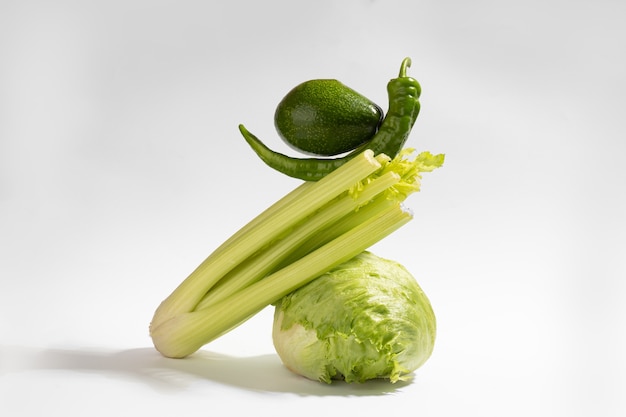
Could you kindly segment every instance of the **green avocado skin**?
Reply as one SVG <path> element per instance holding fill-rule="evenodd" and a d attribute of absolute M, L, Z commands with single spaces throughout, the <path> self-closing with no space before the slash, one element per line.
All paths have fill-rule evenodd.
<path fill-rule="evenodd" d="M 275 112 L 274 120 L 276 129 L 281 138 L 291 147 L 301 152 L 314 155 L 331 156 L 350 151 L 371 139 L 378 129 L 383 118 L 383 111 L 379 106 L 349 87 L 335 79 L 317 79 L 304 82 L 292 89 L 279 103 Z"/>

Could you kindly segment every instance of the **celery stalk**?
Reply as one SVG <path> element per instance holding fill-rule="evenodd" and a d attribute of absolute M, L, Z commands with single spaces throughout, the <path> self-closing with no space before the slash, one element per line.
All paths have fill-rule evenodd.
<path fill-rule="evenodd" d="M 318 230 L 317 233 L 302 243 L 289 254 L 283 261 L 283 265 L 288 264 L 325 244 L 346 232 L 362 223 L 368 219 L 377 215 L 381 212 L 398 203 L 398 201 L 386 198 L 384 196 L 378 195 L 368 204 L 358 210 L 343 217 L 328 227 Z"/>
<path fill-rule="evenodd" d="M 153 331 L 152 335 L 155 346 L 165 357 L 180 358 L 190 355 L 198 349 L 244 321 L 265 307 L 322 274 L 326 271 L 350 259 L 399 228 L 411 219 L 411 214 L 396 204 L 385 211 L 343 234 L 327 244 L 261 280 L 254 283 L 231 296 L 216 303 L 207 309 L 181 314 L 166 322 Z"/>
<path fill-rule="evenodd" d="M 150 327 L 156 327 L 179 314 L 192 311 L 209 290 L 228 272 L 259 250 L 275 240 L 296 224 L 356 183 L 381 167 L 379 160 L 375 158 L 373 152 L 368 150 L 351 160 L 339 169 L 317 182 L 306 182 L 262 213 L 223 244 L 192 272 L 157 309 Z"/>
<path fill-rule="evenodd" d="M 306 182 L 270 207 L 237 232 L 210 255 L 159 306 L 150 325 L 150 333 L 157 350 L 167 357 L 184 357 L 243 322 L 263 308 L 322 274 L 357 255 L 407 222 L 412 216 L 401 208 L 401 203 L 409 194 L 419 191 L 421 172 L 429 172 L 443 164 L 443 155 L 434 156 L 426 152 L 419 154 L 412 162 L 404 158 L 413 150 L 407 149 L 392 160 L 382 154 L 375 156 L 369 150 L 352 159 L 329 175 L 317 182 Z"/>
<path fill-rule="evenodd" d="M 295 228 L 286 236 L 246 261 L 223 278 L 209 291 L 198 305 L 195 310 L 200 310 L 226 297 L 271 273 L 275 267 L 287 258 L 307 240 L 311 238 L 321 230 L 335 227 L 336 223 L 347 215 L 354 214 L 359 207 L 366 204 L 393 185 L 400 181 L 400 176 L 393 172 L 389 172 L 368 184 L 360 190 L 357 196 L 353 196 L 346 192 L 336 199 L 331 201 Z"/>

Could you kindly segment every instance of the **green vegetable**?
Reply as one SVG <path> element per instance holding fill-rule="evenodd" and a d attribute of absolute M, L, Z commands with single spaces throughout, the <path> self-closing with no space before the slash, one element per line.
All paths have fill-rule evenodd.
<path fill-rule="evenodd" d="M 157 350 L 167 357 L 180 358 L 191 354 L 201 347 L 240 324 L 264 308 L 335 267 L 359 254 L 409 221 L 412 216 L 400 205 L 411 193 L 419 191 L 421 173 L 431 171 L 443 164 L 444 156 L 422 152 L 410 160 L 412 150 L 406 149 L 392 160 L 384 154 L 375 155 L 371 150 L 366 150 L 317 182 L 305 182 L 259 215 L 220 246 L 185 279 L 157 308 L 150 326 L 150 334 Z"/>
<path fill-rule="evenodd" d="M 238 126 L 244 138 L 261 159 L 269 166 L 289 176 L 309 181 L 317 181 L 336 169 L 366 149 L 370 149 L 376 154 L 384 153 L 392 158 L 403 148 L 419 113 L 420 107 L 419 97 L 421 93 L 421 87 L 416 80 L 406 75 L 407 69 L 411 63 L 410 58 L 405 58 L 402 62 L 398 78 L 390 80 L 387 86 L 389 101 L 388 111 L 376 134 L 367 142 L 345 156 L 336 158 L 294 158 L 274 151 L 269 148 L 242 125 Z"/>
<path fill-rule="evenodd" d="M 278 104 L 274 118 L 275 126 L 282 139 L 296 150 L 316 155 L 330 156 L 351 151 L 371 138 L 376 132 L 383 118 L 383 113 L 381 108 L 357 92 L 334 79 L 317 79 L 304 82 L 292 89 Z"/>
<path fill-rule="evenodd" d="M 413 277 L 403 266 L 395 262 L 380 258 L 369 252 L 363 252 L 283 298 L 276 305 L 274 318 L 273 339 L 276 350 L 285 365 L 294 372 L 311 379 L 329 383 L 334 379 L 343 379 L 347 382 L 363 382 L 370 379 L 385 378 L 393 382 L 408 379 L 408 374 L 422 365 L 430 356 L 433 350 L 436 333 L 436 321 L 430 302 Z"/>

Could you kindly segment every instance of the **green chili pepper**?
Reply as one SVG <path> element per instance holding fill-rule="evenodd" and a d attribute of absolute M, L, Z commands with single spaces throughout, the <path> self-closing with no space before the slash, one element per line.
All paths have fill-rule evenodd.
<path fill-rule="evenodd" d="M 239 124 L 239 129 L 244 138 L 261 159 L 269 166 L 288 176 L 308 181 L 316 181 L 322 178 L 352 158 L 366 149 L 370 149 L 376 154 L 384 153 L 391 158 L 395 157 L 404 146 L 419 113 L 420 107 L 419 99 L 421 92 L 420 84 L 414 79 L 406 75 L 407 69 L 411 64 L 411 60 L 407 57 L 402 61 L 398 78 L 391 79 L 387 86 L 389 101 L 388 111 L 379 129 L 370 140 L 343 157 L 335 158 L 295 158 L 271 150 L 243 126 Z"/>

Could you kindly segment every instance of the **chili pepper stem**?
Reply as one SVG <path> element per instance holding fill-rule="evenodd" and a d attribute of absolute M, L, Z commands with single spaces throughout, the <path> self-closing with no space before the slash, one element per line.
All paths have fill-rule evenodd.
<path fill-rule="evenodd" d="M 412 62 L 410 57 L 405 57 L 402 62 L 399 73 L 399 78 L 402 78 L 407 77 L 407 70 L 411 65 Z"/>

